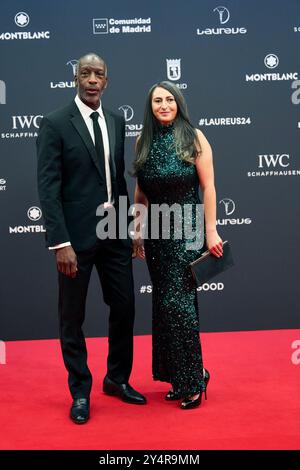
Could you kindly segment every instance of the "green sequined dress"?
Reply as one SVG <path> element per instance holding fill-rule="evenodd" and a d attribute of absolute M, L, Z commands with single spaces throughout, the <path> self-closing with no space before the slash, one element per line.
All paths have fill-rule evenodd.
<path fill-rule="evenodd" d="M 152 336 L 153 358 L 152 367 L 154 380 L 158 380 L 171 383 L 174 391 L 178 398 L 186 397 L 205 389 L 203 378 L 203 369 L 202 354 L 199 333 L 199 322 L 196 289 L 189 266 L 190 262 L 196 259 L 204 248 L 196 250 L 186 250 L 186 238 L 176 239 L 174 221 L 171 217 L 171 239 L 155 239 L 151 238 L 145 239 L 145 247 L 146 259 L 153 287 L 153 311 Z M 174 144 L 173 125 L 159 127 L 159 131 L 154 138 L 149 156 L 142 168 L 137 173 L 138 183 L 148 200 L 148 230 L 151 225 L 151 204 L 165 204 L 171 205 L 175 203 L 181 205 L 190 204 L 196 211 L 196 205 L 201 203 L 198 192 L 199 182 L 195 165 L 182 161 L 175 152 Z M 195 227 L 195 211 L 188 222 Z"/>

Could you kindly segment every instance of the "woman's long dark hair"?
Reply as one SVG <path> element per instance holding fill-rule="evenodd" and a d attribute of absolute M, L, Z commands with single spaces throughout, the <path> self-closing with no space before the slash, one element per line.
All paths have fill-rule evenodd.
<path fill-rule="evenodd" d="M 177 104 L 177 114 L 174 123 L 174 131 L 175 151 L 181 159 L 190 163 L 194 163 L 201 150 L 200 143 L 196 132 L 189 119 L 186 102 L 179 88 L 174 84 L 167 81 L 162 81 L 152 86 L 149 91 L 146 104 L 143 123 L 143 128 L 136 145 L 136 158 L 134 164 L 135 173 L 143 166 L 148 157 L 154 136 L 158 131 L 161 126 L 153 114 L 152 109 L 152 97 L 154 90 L 158 87 L 163 88 L 173 95 Z"/>

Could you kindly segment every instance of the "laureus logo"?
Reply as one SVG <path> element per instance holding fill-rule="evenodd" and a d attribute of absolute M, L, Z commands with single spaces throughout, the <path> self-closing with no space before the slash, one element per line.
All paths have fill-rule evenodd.
<path fill-rule="evenodd" d="M 74 78 L 75 74 L 76 76 L 78 60 L 76 59 L 70 59 L 66 64 L 67 66 L 71 66 L 72 72 L 72 78 L 74 79 L 67 81 L 61 81 L 57 82 L 51 81 L 50 84 L 50 88 L 53 89 L 57 89 L 76 88 Z"/>
<path fill-rule="evenodd" d="M 218 202 L 223 206 L 226 217 L 227 218 L 218 219 L 217 221 L 217 225 L 242 225 L 246 224 L 247 225 L 252 223 L 252 220 L 249 218 L 228 218 L 235 212 L 236 206 L 235 202 L 232 199 L 228 198 L 224 198 Z"/>
<path fill-rule="evenodd" d="M 227 216 L 232 214 L 235 210 L 235 202 L 231 199 L 227 198 L 223 198 L 219 203 L 219 204 L 223 204 L 224 206 L 225 213 Z"/>
<path fill-rule="evenodd" d="M 219 18 L 220 24 L 225 24 L 229 21 L 230 17 L 230 13 L 228 9 L 226 7 L 222 6 L 215 7 L 213 11 L 218 13 L 219 14 Z"/>
<path fill-rule="evenodd" d="M 66 65 L 70 65 L 72 68 L 72 72 L 74 77 L 76 75 L 77 69 L 78 60 L 74 59 L 71 60 L 66 63 Z"/>
<path fill-rule="evenodd" d="M 125 121 L 126 137 L 137 137 L 140 133 L 142 129 L 142 123 L 130 123 L 130 122 L 134 116 L 134 112 L 133 108 L 129 105 L 125 104 L 126 105 L 121 105 L 118 109 L 123 112 L 123 114 Z"/>
<path fill-rule="evenodd" d="M 231 35 L 246 34 L 248 30 L 244 27 L 231 27 L 225 24 L 229 21 L 231 15 L 228 9 L 224 6 L 218 6 L 213 9 L 213 12 L 218 14 L 219 20 L 221 26 L 216 28 L 217 27 L 210 27 L 201 29 L 202 27 L 197 28 L 196 33 L 199 36 L 209 36 L 213 37 L 216 35 Z M 223 26 L 226 25 L 226 27 Z"/>
<path fill-rule="evenodd" d="M 122 111 L 124 115 L 124 118 L 126 122 L 130 121 L 133 117 L 134 116 L 134 112 L 132 107 L 128 105 L 123 105 L 118 108 L 118 109 Z"/>

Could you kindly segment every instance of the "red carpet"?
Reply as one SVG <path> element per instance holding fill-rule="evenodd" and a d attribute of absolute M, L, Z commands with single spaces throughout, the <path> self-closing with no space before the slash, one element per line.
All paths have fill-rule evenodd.
<path fill-rule="evenodd" d="M 300 366 L 292 362 L 292 343 L 300 338 L 300 330 L 265 331 L 201 334 L 205 363 L 211 374 L 207 398 L 197 410 L 179 410 L 177 402 L 166 402 L 163 398 L 169 384 L 151 381 L 151 336 L 135 337 L 135 363 L 131 381 L 132 385 L 147 396 L 149 404 L 145 406 L 128 405 L 115 398 L 106 396 L 101 391 L 101 380 L 105 372 L 107 342 L 105 338 L 88 339 L 89 363 L 94 379 L 91 401 L 91 419 L 86 425 L 80 426 L 73 424 L 68 417 L 71 400 L 66 383 L 66 374 L 61 357 L 59 344 L 57 340 L 6 342 L 6 364 L 0 364 L 0 388 L 1 392 L 0 421 L 0 449 L 104 449 L 108 450 L 159 449 L 300 449 Z M 300 358 L 300 352 L 293 357 Z"/>

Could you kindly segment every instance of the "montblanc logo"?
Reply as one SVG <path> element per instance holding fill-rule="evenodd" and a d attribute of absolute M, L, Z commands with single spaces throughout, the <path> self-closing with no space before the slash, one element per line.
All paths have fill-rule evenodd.
<path fill-rule="evenodd" d="M 167 69 L 167 76 L 170 81 L 178 81 L 181 77 L 181 59 L 166 59 Z M 187 88 L 187 84 L 185 83 L 176 83 L 176 86 L 180 89 L 185 89 Z"/>
<path fill-rule="evenodd" d="M 25 12 L 20 12 L 16 14 L 14 20 L 16 25 L 20 27 L 25 27 L 29 24 L 30 20 L 30 19 L 29 15 Z"/>
<path fill-rule="evenodd" d="M 28 209 L 27 214 L 28 218 L 32 221 L 36 221 L 40 220 L 42 216 L 42 212 L 40 208 L 36 206 L 33 206 Z"/>
<path fill-rule="evenodd" d="M 196 33 L 198 36 L 202 36 L 206 37 L 220 35 L 231 35 L 246 34 L 248 30 L 244 27 L 232 27 L 228 26 L 222 27 L 229 22 L 230 18 L 230 13 L 228 9 L 224 6 L 218 6 L 213 9 L 213 13 L 217 15 L 220 25 L 219 27 L 215 27 L 202 29 L 201 27 L 197 28 Z"/>
<path fill-rule="evenodd" d="M 9 227 L 9 233 L 12 234 L 18 234 L 37 233 L 41 233 L 46 231 L 43 226 L 44 225 L 17 225 L 19 226 Z M 27 218 L 33 222 L 36 222 L 40 220 L 42 216 L 42 212 L 40 208 L 37 206 L 31 206 L 27 211 Z"/>
<path fill-rule="evenodd" d="M 223 209 L 225 213 L 226 218 L 218 219 L 217 221 L 217 225 L 248 225 L 252 223 L 252 220 L 249 218 L 238 218 L 228 217 L 230 216 L 235 212 L 236 206 L 235 202 L 232 199 L 228 198 L 223 198 L 223 199 L 219 201 L 219 203 Z"/>
<path fill-rule="evenodd" d="M 112 18 L 93 18 L 93 34 L 119 34 L 142 33 L 147 33 L 151 32 L 151 17 L 147 18 L 116 19 Z"/>
<path fill-rule="evenodd" d="M 72 59 L 67 62 L 66 63 L 67 66 L 71 68 L 72 72 L 72 77 L 73 79 L 69 81 L 61 81 L 57 82 L 51 81 L 50 84 L 50 88 L 53 89 L 59 89 L 74 88 L 76 87 L 74 79 L 75 74 L 76 75 L 78 60 L 76 59 Z"/>
<path fill-rule="evenodd" d="M 267 68 L 273 69 L 277 67 L 279 64 L 279 59 L 277 55 L 273 54 L 267 54 L 264 60 L 264 64 L 265 64 Z"/>
<path fill-rule="evenodd" d="M 0 104 L 6 104 L 6 85 L 4 81 L 2 80 L 0 80 Z"/>
<path fill-rule="evenodd" d="M 4 178 L 0 178 L 0 191 L 5 191 L 6 189 L 6 180 Z"/>
<path fill-rule="evenodd" d="M 142 123 L 139 124 L 129 123 L 133 118 L 134 114 L 134 110 L 131 106 L 126 104 L 127 105 L 121 105 L 118 109 L 123 112 L 123 114 L 125 121 L 126 137 L 137 137 L 140 133 L 142 129 Z"/>
<path fill-rule="evenodd" d="M 296 80 L 298 79 L 298 72 L 281 73 L 277 72 L 270 72 L 266 73 L 258 73 L 246 74 L 245 78 L 246 82 L 258 82 L 273 81 Z M 278 67 L 279 63 L 279 56 L 273 53 L 268 53 L 264 58 L 263 62 L 266 68 L 273 70 Z"/>
<path fill-rule="evenodd" d="M 259 154 L 257 157 L 257 169 L 246 172 L 248 177 L 269 177 L 292 176 L 300 176 L 300 169 L 290 168 L 291 162 L 291 158 L 289 154 L 285 153 L 279 154 Z"/>
<path fill-rule="evenodd" d="M 50 39 L 50 31 L 31 32 L 33 31 L 18 31 L 16 32 L 4 32 L 0 33 L 0 40 L 26 40 L 31 39 L 29 40 L 42 39 Z M 28 14 L 22 11 L 15 14 L 14 21 L 15 25 L 19 28 L 24 28 L 28 26 L 30 22 L 30 18 Z"/>
<path fill-rule="evenodd" d="M 2 132 L 0 138 L 5 139 L 29 138 L 37 137 L 38 133 L 37 132 L 39 128 L 40 122 L 43 116 L 41 115 L 15 115 L 11 117 L 12 119 L 12 131 Z"/>

